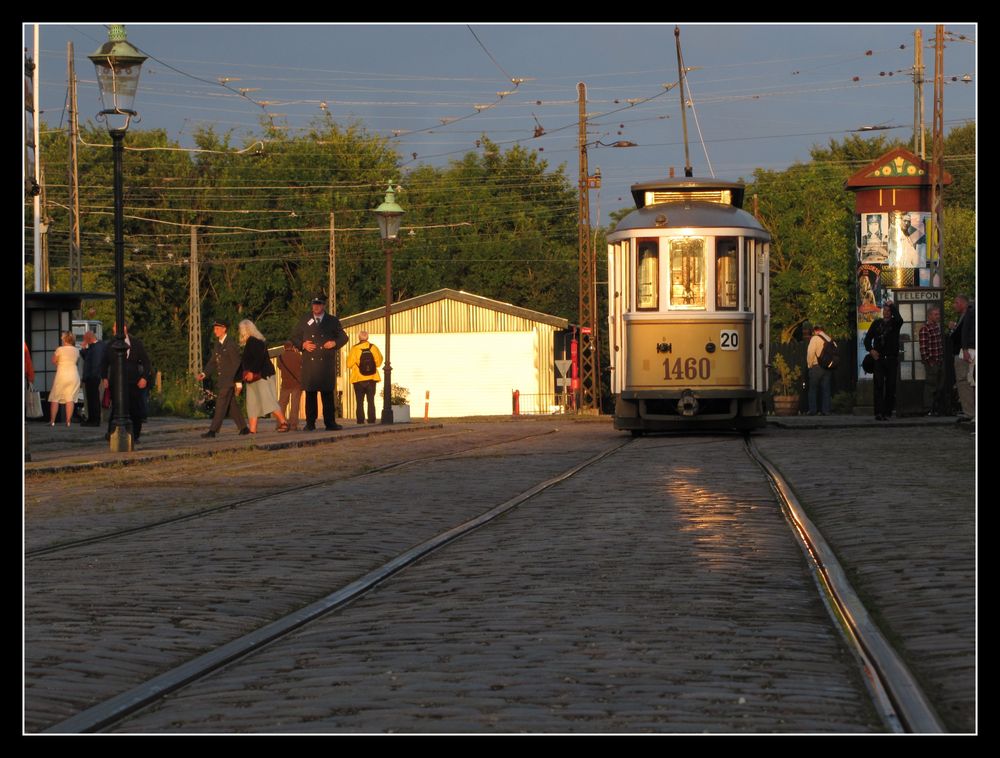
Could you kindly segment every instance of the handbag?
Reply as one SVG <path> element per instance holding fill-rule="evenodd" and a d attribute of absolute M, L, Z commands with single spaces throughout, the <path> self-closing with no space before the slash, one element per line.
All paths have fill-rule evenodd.
<path fill-rule="evenodd" d="M 40 392 L 34 389 L 33 384 L 29 383 L 25 396 L 25 413 L 27 418 L 39 418 L 43 416 Z"/>
<path fill-rule="evenodd" d="M 111 406 L 111 399 L 110 386 L 106 386 L 105 390 L 103 395 L 101 404 L 103 409 L 109 409 Z"/>

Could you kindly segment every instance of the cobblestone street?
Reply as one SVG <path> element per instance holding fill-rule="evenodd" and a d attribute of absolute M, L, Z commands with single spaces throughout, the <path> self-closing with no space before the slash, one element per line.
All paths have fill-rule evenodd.
<path fill-rule="evenodd" d="M 803 556 L 760 470 L 747 456 L 738 435 L 642 438 L 411 566 L 362 598 L 115 725 L 119 732 L 882 732 L 856 664 L 823 605 Z M 25 536 L 27 550 L 230 503 L 211 515 L 25 560 L 26 730 L 40 730 L 323 596 L 411 547 L 626 439 L 605 421 L 533 420 L 444 424 L 280 449 L 211 448 L 211 457 L 178 454 L 132 465 L 27 475 Z M 761 451 L 782 470 L 841 559 L 884 631 L 900 649 L 952 731 L 975 730 L 974 439 L 949 424 L 916 428 L 770 428 L 754 437 Z M 951 480 L 933 486 L 928 469 L 964 457 L 969 466 L 950 466 Z M 885 455 L 852 456 L 860 436 Z M 376 466 L 415 459 L 412 464 L 358 478 Z M 886 496 L 871 499 L 871 479 L 885 480 Z M 178 431 L 169 448 L 184 450 L 189 432 Z"/>

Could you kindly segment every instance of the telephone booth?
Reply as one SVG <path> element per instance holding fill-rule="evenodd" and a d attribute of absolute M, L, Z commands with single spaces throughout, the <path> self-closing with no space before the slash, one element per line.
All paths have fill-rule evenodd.
<path fill-rule="evenodd" d="M 882 305 L 889 300 L 897 302 L 903 321 L 900 338 L 899 374 L 897 378 L 896 415 L 918 414 L 922 411 L 924 371 L 920 358 L 918 334 L 930 307 L 943 305 L 943 286 L 939 260 L 931 242 L 933 231 L 931 165 L 908 150 L 898 148 L 886 153 L 851 176 L 844 186 L 855 193 L 855 271 L 857 365 L 855 369 L 858 380 L 857 395 L 858 412 L 872 412 L 872 377 L 863 371 L 861 363 L 866 353 L 863 342 L 870 325 L 881 316 Z M 945 172 L 943 184 L 951 184 L 951 176 Z"/>

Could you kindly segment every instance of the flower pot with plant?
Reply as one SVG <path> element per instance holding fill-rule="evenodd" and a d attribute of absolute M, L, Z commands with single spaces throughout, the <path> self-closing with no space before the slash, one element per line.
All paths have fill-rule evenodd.
<path fill-rule="evenodd" d="M 391 387 L 390 398 L 392 409 L 394 423 L 405 423 L 410 422 L 409 389 L 393 383 Z"/>
<path fill-rule="evenodd" d="M 797 366 L 790 366 L 781 355 L 777 355 L 773 362 L 773 367 L 777 373 L 778 377 L 771 387 L 774 401 L 775 414 L 781 416 L 791 416 L 797 414 L 799 403 L 798 389 L 802 374 L 801 368 Z"/>

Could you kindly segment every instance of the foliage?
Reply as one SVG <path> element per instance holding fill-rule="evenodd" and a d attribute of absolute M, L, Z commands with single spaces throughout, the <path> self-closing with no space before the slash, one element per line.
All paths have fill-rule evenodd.
<path fill-rule="evenodd" d="M 390 403 L 393 405 L 405 405 L 409 404 L 410 390 L 397 384 L 393 383 L 391 387 L 390 398 Z M 380 397 L 384 397 L 384 386 L 379 393 Z"/>
<path fill-rule="evenodd" d="M 782 355 L 776 354 L 773 360 L 773 367 L 777 374 L 777 380 L 771 384 L 771 389 L 772 393 L 777 396 L 782 396 L 797 395 L 802 372 L 800 366 L 790 366 Z"/>
<path fill-rule="evenodd" d="M 576 288 L 577 236 L 575 195 L 561 169 L 553 171 L 533 152 L 516 145 L 505 152 L 484 136 L 481 153 L 471 152 L 442 170 L 424 165 L 408 174 L 401 203 L 406 210 L 404 226 L 434 227 L 415 230 L 414 236 L 406 236 L 394 261 L 393 284 L 397 300 L 443 287 L 460 289 L 554 315 L 572 318 L 578 309 Z"/>
<path fill-rule="evenodd" d="M 158 368 L 175 377 L 186 372 L 188 353 L 191 227 L 197 228 L 203 350 L 207 350 L 212 319 L 252 319 L 270 342 L 282 341 L 314 295 L 327 292 L 332 220 L 336 231 L 336 313 L 356 313 L 384 303 L 385 254 L 370 211 L 382 200 L 387 182 L 401 180 L 399 159 L 386 139 L 369 134 L 360 124 L 338 124 L 327 114 L 297 137 L 269 123 L 241 137 L 207 128 L 195 132 L 196 152 L 184 151 L 161 130 L 130 130 L 125 140 L 124 166 L 127 318 L 132 331 L 144 339 Z M 480 149 L 442 168 L 420 166 L 408 174 L 399 200 L 406 210 L 403 239 L 394 246 L 393 298 L 399 300 L 447 286 L 565 317 L 575 317 L 577 299 L 575 195 L 561 168 L 553 171 L 535 152 L 516 146 L 504 151 L 484 137 Z M 82 127 L 79 166 L 84 291 L 113 292 L 113 213 L 111 153 L 104 128 L 88 124 Z M 69 198 L 65 180 L 68 148 L 65 131 L 45 129 L 42 154 L 46 159 L 52 289 L 69 289 Z M 113 299 L 85 302 L 87 315 L 110 324 L 114 316 Z M 25 268 L 25 287 L 33 287 L 30 266 Z"/>
<path fill-rule="evenodd" d="M 206 410 L 206 402 L 209 394 L 192 378 L 183 375 L 179 378 L 164 380 L 161 392 L 151 392 L 150 397 L 150 406 L 149 411 L 151 415 L 166 416 L 174 416 L 190 418 L 206 418 L 214 408 L 214 404 Z"/>
<path fill-rule="evenodd" d="M 976 187 L 976 125 L 974 121 L 955 128 L 946 136 L 944 148 L 944 164 L 946 171 L 952 176 L 952 184 L 945 188 L 943 196 L 945 208 L 959 207 L 971 210 L 975 209 Z"/>
<path fill-rule="evenodd" d="M 947 318 L 957 317 L 952 308 L 955 296 L 962 294 L 974 299 L 976 282 L 976 215 L 974 211 L 956 207 L 945 207 L 944 212 L 943 264 L 945 287 L 945 310 Z"/>
<path fill-rule="evenodd" d="M 757 169 L 747 187 L 747 196 L 758 194 L 761 221 L 771 234 L 771 337 L 774 342 L 804 320 L 821 321 L 836 340 L 850 337 L 855 331 L 854 301 L 856 256 L 854 222 L 855 194 L 845 188 L 845 181 L 858 169 L 894 147 L 906 145 L 879 136 L 869 140 L 853 134 L 842 141 L 831 140 L 826 148 L 815 146 L 810 152 L 810 162 L 796 164 L 781 172 Z M 945 151 L 957 156 L 951 169 L 956 182 L 944 195 L 955 203 L 945 208 L 945 277 L 948 291 L 974 291 L 975 263 L 974 163 L 967 159 L 975 153 L 975 124 L 968 124 L 951 132 Z"/>
<path fill-rule="evenodd" d="M 831 409 L 834 414 L 841 415 L 851 415 L 856 404 L 855 392 L 851 391 L 841 391 L 834 394 L 831 399 Z"/>

